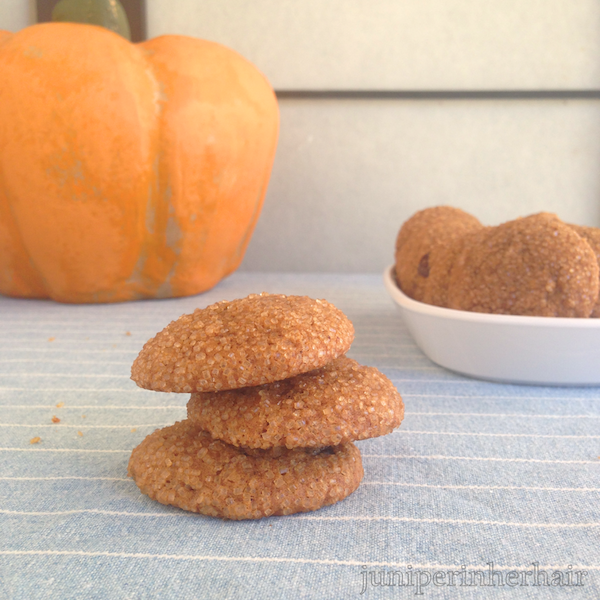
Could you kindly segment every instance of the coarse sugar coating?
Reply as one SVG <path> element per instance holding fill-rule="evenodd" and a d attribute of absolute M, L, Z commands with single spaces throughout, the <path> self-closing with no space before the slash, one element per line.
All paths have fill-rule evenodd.
<path fill-rule="evenodd" d="M 600 229 L 593 227 L 568 224 L 572 229 L 590 245 L 596 257 L 597 262 L 600 266 Z M 600 292 L 599 297 L 589 317 L 600 318 Z"/>
<path fill-rule="evenodd" d="M 327 446 L 385 435 L 400 425 L 405 411 L 402 398 L 390 380 L 373 367 L 366 367 L 343 355 L 320 369 L 284 380 L 265 385 L 221 392 L 192 394 L 188 406 L 188 419 L 207 431 L 214 437 L 236 446 L 266 449 L 281 446 L 289 448 Z"/>
<path fill-rule="evenodd" d="M 443 306 L 445 302 L 445 292 L 447 288 L 447 279 L 446 275 L 449 264 L 449 256 L 454 253 L 455 243 L 461 239 L 464 234 L 475 231 L 483 227 L 475 217 L 460 209 L 448 206 L 438 206 L 418 211 L 402 225 L 396 240 L 395 255 L 395 267 L 398 284 L 404 293 L 413 299 Z"/>
<path fill-rule="evenodd" d="M 238 520 L 311 511 L 342 500 L 357 488 L 364 474 L 359 449 L 351 443 L 317 450 L 284 450 L 277 457 L 249 455 L 242 450 L 215 439 L 188 420 L 184 420 L 154 432 L 132 451 L 127 471 L 142 492 L 158 502 L 211 516 Z"/>
<path fill-rule="evenodd" d="M 590 245 L 571 228 L 551 213 L 540 213 L 482 230 L 473 236 L 470 244 L 464 246 L 456 259 L 450 276 L 448 294 L 448 307 L 462 310 L 500 314 L 559 317 L 589 317 L 598 299 L 599 285 L 599 271 L 596 257 Z"/>
<path fill-rule="evenodd" d="M 354 338 L 354 328 L 346 316 L 337 308 L 325 300 L 316 300 L 303 296 L 274 295 L 263 293 L 232 301 L 222 301 L 179 318 L 146 343 L 132 367 L 132 379 L 141 387 L 157 391 L 186 393 L 225 390 L 258 385 L 280 380 L 321 367 L 348 350 Z"/>
<path fill-rule="evenodd" d="M 474 240 L 479 239 L 483 231 L 490 228 L 486 227 L 482 227 L 474 230 L 466 232 L 462 235 L 454 239 L 448 239 L 438 245 L 431 251 L 435 258 L 432 262 L 430 268 L 427 283 L 424 287 L 421 301 L 430 304 L 442 307 L 448 307 L 448 293 L 449 283 L 453 268 L 457 258 L 464 248 L 472 244 Z"/>

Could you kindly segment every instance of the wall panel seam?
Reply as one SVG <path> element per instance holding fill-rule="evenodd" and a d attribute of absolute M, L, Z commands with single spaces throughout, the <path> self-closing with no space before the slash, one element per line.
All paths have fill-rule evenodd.
<path fill-rule="evenodd" d="M 277 97 L 282 100 L 289 99 L 348 99 L 352 100 L 373 99 L 399 99 L 416 100 L 420 99 L 465 100 L 475 99 L 482 100 L 513 100 L 524 100 L 528 99 L 535 100 L 579 100 L 600 99 L 600 90 L 472 90 L 334 90 L 291 90 L 276 90 Z"/>

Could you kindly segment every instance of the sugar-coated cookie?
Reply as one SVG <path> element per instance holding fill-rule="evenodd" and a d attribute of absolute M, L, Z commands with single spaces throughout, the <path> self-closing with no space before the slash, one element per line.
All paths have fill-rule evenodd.
<path fill-rule="evenodd" d="M 385 435 L 400 425 L 404 412 L 402 398 L 390 380 L 375 368 L 363 366 L 344 356 L 334 360 L 322 368 L 281 381 L 254 387 L 210 393 L 193 393 L 188 404 L 188 418 L 214 437 L 234 445 L 252 448 L 268 448 L 282 446 L 289 448 L 327 446 Z"/>
<path fill-rule="evenodd" d="M 202 514 L 236 520 L 260 518 L 273 515 L 284 515 L 315 510 L 342 500 L 357 488 L 363 476 L 362 462 L 358 448 L 351 443 L 317 450 L 279 450 L 275 455 L 262 451 L 247 452 L 213 438 L 187 419 L 153 432 L 133 451 L 129 461 L 128 472 L 143 493 L 159 502 Z"/>
<path fill-rule="evenodd" d="M 552 213 L 540 213 L 504 223 L 496 227 L 484 229 L 473 237 L 469 245 L 465 245 L 455 260 L 449 280 L 448 307 L 462 310 L 498 314 L 559 317 L 590 317 L 598 298 L 599 288 L 599 271 L 597 259 L 590 245 L 569 226 Z"/>
<path fill-rule="evenodd" d="M 132 379 L 141 387 L 157 391 L 172 392 L 203 392 L 232 389 L 263 384 L 285 379 L 323 366 L 349 349 L 354 337 L 354 329 L 347 317 L 336 307 L 324 300 L 315 300 L 307 297 L 264 294 L 254 294 L 242 299 L 220 302 L 181 317 L 169 325 L 146 343 L 132 367 Z"/>
<path fill-rule="evenodd" d="M 438 206 L 419 211 L 403 224 L 397 236 L 395 250 L 395 270 L 398 283 L 405 294 L 416 300 L 441 306 L 445 306 L 446 298 L 448 268 L 457 249 L 457 244 L 467 234 L 483 227 L 475 217 L 457 208 L 446 206 Z"/>
<path fill-rule="evenodd" d="M 572 229 L 589 244 L 596 257 L 597 262 L 600 266 L 600 230 L 599 228 L 569 224 Z M 600 318 L 600 293 L 590 317 Z"/>

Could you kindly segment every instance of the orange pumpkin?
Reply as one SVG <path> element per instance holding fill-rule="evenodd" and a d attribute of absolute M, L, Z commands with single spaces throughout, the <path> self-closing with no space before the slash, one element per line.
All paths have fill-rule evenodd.
<path fill-rule="evenodd" d="M 71 23 L 48 23 L 31 26 L 15 34 L 0 31 L 0 293 L 17 297 L 48 298 L 64 302 L 107 302 L 192 295 L 205 291 L 239 266 L 262 206 L 276 147 L 279 121 L 276 97 L 263 75 L 241 56 L 219 44 L 183 36 L 162 36 L 136 45 L 101 27 Z"/>

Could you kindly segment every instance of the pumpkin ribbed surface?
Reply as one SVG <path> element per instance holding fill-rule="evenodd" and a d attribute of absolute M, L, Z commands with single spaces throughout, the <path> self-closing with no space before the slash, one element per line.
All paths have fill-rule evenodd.
<path fill-rule="evenodd" d="M 148 298 L 192 295 L 207 290 L 239 266 L 262 205 L 275 152 L 278 130 L 278 110 L 275 95 L 263 75 L 245 59 L 219 44 L 183 36 L 163 36 L 136 45 L 101 27 L 70 23 L 37 24 L 14 34 L 0 33 L 0 292 L 11 296 L 49 298 L 65 302 L 109 302 Z"/>

